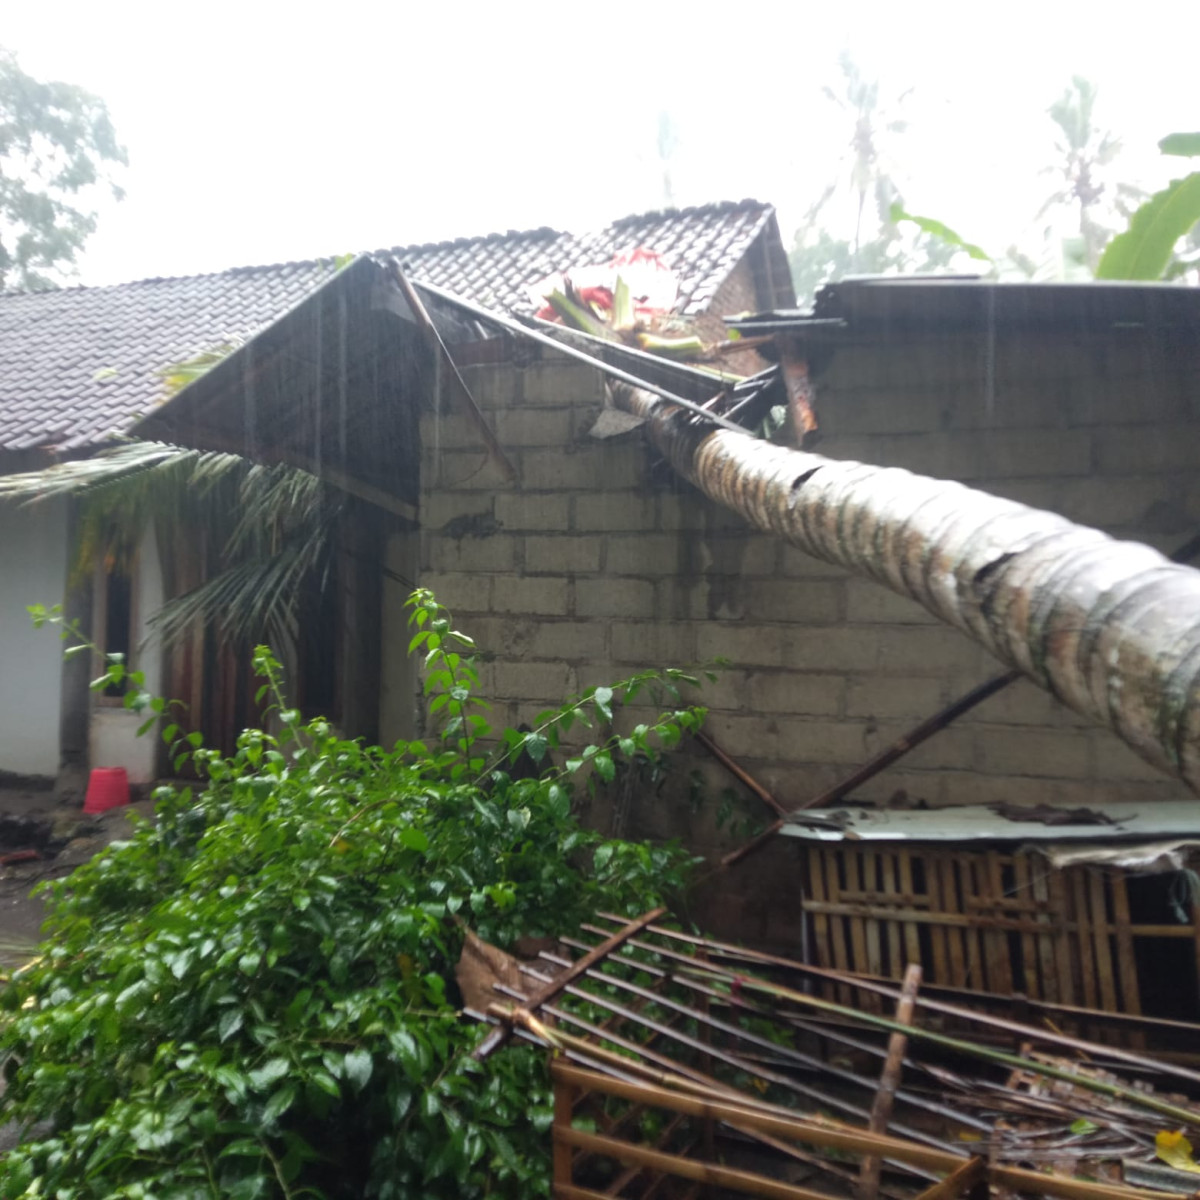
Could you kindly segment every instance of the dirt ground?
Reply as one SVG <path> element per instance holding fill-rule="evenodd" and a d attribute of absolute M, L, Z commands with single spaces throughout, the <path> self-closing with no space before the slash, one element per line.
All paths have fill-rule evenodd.
<path fill-rule="evenodd" d="M 0 788 L 0 970 L 13 967 L 33 954 L 45 915 L 43 899 L 29 894 L 43 880 L 61 878 L 112 842 L 128 836 L 131 827 L 127 816 L 133 811 L 147 817 L 152 811 L 152 802 L 145 801 L 96 816 L 84 814 L 77 804 L 59 805 L 51 789 Z M 4 863 L 3 858 L 25 850 L 35 850 L 39 857 L 16 863 Z"/>

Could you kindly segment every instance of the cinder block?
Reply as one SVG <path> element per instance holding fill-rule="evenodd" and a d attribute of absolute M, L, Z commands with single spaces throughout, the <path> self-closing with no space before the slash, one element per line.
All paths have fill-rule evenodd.
<path fill-rule="evenodd" d="M 612 536 L 606 539 L 604 567 L 607 574 L 617 576 L 636 576 L 649 577 L 681 574 L 684 561 L 683 537 L 661 534 L 631 535 Z"/>
<path fill-rule="evenodd" d="M 949 427 L 962 396 L 959 391 L 927 387 L 895 388 L 886 377 L 859 388 L 818 389 L 822 429 L 827 436 L 929 433 Z"/>
<path fill-rule="evenodd" d="M 1093 772 L 1097 780 L 1103 782 L 1137 782 L 1160 783 L 1170 778 L 1166 774 L 1143 759 L 1113 733 L 1096 728 L 1091 734 L 1093 758 Z"/>
<path fill-rule="evenodd" d="M 919 675 L 938 675 L 950 672 L 975 672 L 982 675 L 989 665 L 996 666 L 983 649 L 961 633 L 948 627 L 928 628 L 913 626 L 888 631 L 881 636 L 878 664 L 881 671 Z"/>
<path fill-rule="evenodd" d="M 521 407 L 498 411 L 492 417 L 493 428 L 501 444 L 509 451 L 526 446 L 548 446 L 563 447 L 569 442 L 571 434 L 571 410 L 567 408 L 558 409 Z"/>
<path fill-rule="evenodd" d="M 511 406 L 516 402 L 518 385 L 521 371 L 511 363 L 495 363 L 491 364 L 467 365 L 459 368 L 463 379 L 475 400 L 484 411 Z"/>
<path fill-rule="evenodd" d="M 847 601 L 846 614 L 848 621 L 857 624 L 939 624 L 938 620 L 914 601 L 893 592 L 879 583 L 860 578 L 851 578 L 845 584 Z"/>
<path fill-rule="evenodd" d="M 770 722 L 777 728 L 777 754 L 780 759 L 799 763 L 810 762 L 845 765 L 856 765 L 866 760 L 872 753 L 868 739 L 868 724 L 847 721 L 827 721 L 779 717 Z"/>
<path fill-rule="evenodd" d="M 696 658 L 702 662 L 722 658 L 728 659 L 735 666 L 763 666 L 778 667 L 786 665 L 784 647 L 785 632 L 779 626 L 752 626 L 744 623 L 698 622 L 696 626 Z"/>
<path fill-rule="evenodd" d="M 1118 528 L 1136 528 L 1153 506 L 1171 498 L 1171 488 L 1168 479 L 1162 476 L 1110 475 L 1104 477 L 1064 480 L 1061 486 L 1061 512 L 1071 520 L 1108 531 Z"/>
<path fill-rule="evenodd" d="M 568 588 L 566 579 L 555 577 L 498 576 L 492 576 L 493 586 L 491 601 L 491 611 L 519 614 L 567 615 Z"/>
<path fill-rule="evenodd" d="M 569 524 L 570 496 L 564 493 L 534 493 L 500 492 L 494 496 L 495 518 L 504 529 L 514 531 L 555 532 L 567 530 Z"/>
<path fill-rule="evenodd" d="M 600 566 L 602 543 L 598 537 L 554 536 L 527 536 L 524 540 L 525 570 L 530 573 L 550 573 L 563 574 L 590 573 L 598 571 Z"/>
<path fill-rule="evenodd" d="M 684 533 L 678 534 L 684 570 L 700 576 L 725 575 L 745 579 L 775 575 L 777 568 L 780 544 L 777 538 L 747 530 L 735 535 L 721 535 L 708 536 Z"/>
<path fill-rule="evenodd" d="M 793 672 L 773 672 L 761 671 L 748 674 L 748 708 L 759 712 L 770 713 L 817 715 L 837 717 L 843 713 L 847 683 L 843 677 L 835 674 L 816 675 Z"/>
<path fill-rule="evenodd" d="M 435 454 L 427 445 L 422 452 L 421 468 L 426 494 L 441 490 L 464 492 L 481 491 L 490 493 L 508 490 L 512 486 L 497 464 L 482 447 L 476 451 L 449 449 Z"/>
<path fill-rule="evenodd" d="M 598 370 L 585 364 L 563 359 L 553 359 L 532 363 L 519 373 L 519 402 L 526 405 L 541 406 L 568 406 L 579 403 L 598 403 L 603 399 L 603 376 Z"/>
<path fill-rule="evenodd" d="M 580 617 L 623 617 L 627 618 L 650 617 L 655 614 L 654 584 L 646 580 L 634 579 L 615 579 L 604 577 L 599 579 L 581 582 L 575 591 L 575 614 Z"/>
<path fill-rule="evenodd" d="M 879 632 L 869 629 L 844 626 L 827 627 L 801 627 L 780 629 L 780 659 L 774 664 L 801 671 L 841 672 L 850 674 L 876 669 L 880 658 L 881 640 Z"/>
<path fill-rule="evenodd" d="M 456 408 L 438 413 L 422 412 L 420 419 L 421 445 L 431 451 L 462 449 L 477 449 L 482 452 L 486 450 L 486 444 L 479 428 L 476 423 Z"/>
<path fill-rule="evenodd" d="M 938 712 L 948 701 L 950 690 L 946 682 L 937 678 L 898 678 L 871 674 L 848 680 L 846 712 L 848 716 L 874 718 L 883 721 L 905 719 L 915 723 Z"/>
<path fill-rule="evenodd" d="M 844 579 L 851 578 L 850 573 L 843 567 L 809 555 L 797 547 L 785 542 L 780 542 L 779 571 L 783 576 L 810 579 Z"/>
<path fill-rule="evenodd" d="M 624 531 L 643 533 L 653 532 L 656 526 L 656 506 L 654 497 L 642 491 L 607 493 L 599 497 L 581 495 L 574 498 L 572 530 L 581 533 Z"/>
<path fill-rule="evenodd" d="M 469 537 L 455 538 L 435 534 L 424 539 L 423 558 L 432 570 L 440 572 L 503 572 L 512 570 L 515 562 L 514 554 L 516 538 L 498 533 L 488 537 Z"/>
<path fill-rule="evenodd" d="M 423 531 L 438 532 L 449 522 L 465 518 L 484 518 L 493 514 L 493 499 L 485 494 L 473 492 L 464 493 L 447 490 L 436 490 L 422 496 L 420 508 L 420 520 Z"/>
<path fill-rule="evenodd" d="M 747 582 L 741 589 L 745 615 L 752 620 L 777 621 L 798 624 L 815 624 L 826 625 L 838 622 L 842 616 L 842 584 L 838 582 L 808 581 L 785 581 L 758 579 Z"/>
<path fill-rule="evenodd" d="M 1200 431 L 1195 423 L 1165 423 L 1142 426 L 1097 429 L 1093 435 L 1096 442 L 1096 466 L 1101 474 L 1126 475 L 1143 473 L 1153 475 L 1172 470 L 1195 471 L 1200 465 Z"/>
<path fill-rule="evenodd" d="M 500 699 L 514 699 L 520 701 L 537 701 L 551 704 L 562 703 L 569 694 L 576 690 L 575 673 L 573 668 L 566 663 L 500 661 L 493 664 L 493 689 L 491 694 Z"/>
<path fill-rule="evenodd" d="M 521 486 L 526 491 L 588 491 L 598 493 L 633 490 L 642 484 L 646 451 L 642 442 L 617 445 L 611 444 L 593 444 L 574 450 L 537 448 L 521 450 L 519 456 L 519 474 Z"/>
<path fill-rule="evenodd" d="M 691 575 L 682 578 L 662 577 L 654 584 L 655 594 L 653 613 L 661 619 L 688 620 L 706 620 L 712 618 L 740 618 L 744 611 L 736 590 L 723 580 L 698 578 Z M 736 611 L 727 611 L 729 599 L 736 601 Z"/>
<path fill-rule="evenodd" d="M 613 624 L 611 630 L 612 659 L 617 663 L 633 664 L 643 668 L 656 667 L 687 667 L 697 659 L 695 628 L 689 623 L 640 622 Z"/>
<path fill-rule="evenodd" d="M 1090 738 L 1083 731 L 1020 729 L 1004 726 L 983 727 L 977 726 L 973 728 L 977 741 L 976 766 L 986 774 L 1005 776 L 1033 776 L 1082 780 L 1090 778 Z"/>
<path fill-rule="evenodd" d="M 433 591 L 438 601 L 455 615 L 488 612 L 491 607 L 491 588 L 493 576 L 487 575 L 431 572 L 423 572 L 418 584 Z"/>

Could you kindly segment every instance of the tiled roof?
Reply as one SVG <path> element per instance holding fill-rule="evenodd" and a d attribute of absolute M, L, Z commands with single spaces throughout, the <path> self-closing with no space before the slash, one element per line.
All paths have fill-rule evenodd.
<path fill-rule="evenodd" d="M 412 275 L 488 307 L 524 313 L 534 310 L 525 288 L 555 271 L 578 265 L 604 265 L 618 253 L 641 247 L 661 253 L 680 279 L 680 312 L 689 316 L 705 311 L 717 289 L 773 217 L 772 206 L 751 200 L 634 215 L 613 222 L 598 232 L 578 236 L 545 228 L 380 251 L 397 256 Z"/>
<path fill-rule="evenodd" d="M 166 395 L 162 370 L 209 350 L 241 342 L 279 318 L 336 270 L 332 262 L 308 262 L 256 268 L 239 268 L 211 275 L 149 280 L 115 286 L 0 295 L 0 450 L 19 451 L 51 446 L 65 452 L 98 443 L 131 426 L 140 415 Z"/>
<path fill-rule="evenodd" d="M 273 323 L 335 273 L 335 263 L 325 260 L 260 267 L 239 268 L 215 274 L 143 281 L 107 287 L 0 294 L 0 452 L 19 452 L 45 448 L 67 453 L 95 445 L 131 427 L 138 417 L 164 398 L 163 368 L 245 340 Z M 543 229 L 391 249 L 413 275 L 484 305 L 517 313 L 533 309 L 525 287 L 557 269 L 607 262 L 615 253 L 641 246 L 661 252 L 681 279 L 680 311 L 689 315 L 704 311 L 724 279 L 774 217 L 771 207 L 752 200 L 632 216 L 614 222 L 598 233 L 580 236 Z"/>

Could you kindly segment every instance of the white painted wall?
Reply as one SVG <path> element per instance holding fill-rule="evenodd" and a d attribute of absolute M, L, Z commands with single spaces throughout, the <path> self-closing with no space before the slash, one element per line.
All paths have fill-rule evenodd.
<path fill-rule="evenodd" d="M 62 642 L 53 629 L 34 630 L 25 607 L 34 604 L 54 605 L 63 601 L 68 557 L 66 500 L 52 500 L 29 506 L 0 504 L 0 771 L 21 775 L 53 777 L 58 771 Z"/>
<path fill-rule="evenodd" d="M 89 763 L 91 767 L 125 767 L 131 784 L 141 784 L 154 782 L 158 734 L 152 729 L 139 738 L 136 732 L 150 714 L 133 712 L 122 707 L 104 705 L 94 701 L 89 729 Z M 138 551 L 135 602 L 136 624 L 132 669 L 144 671 L 146 689 L 155 695 L 162 694 L 163 656 L 157 637 L 151 636 L 150 618 L 162 605 L 164 599 L 162 573 L 154 529 L 148 529 Z"/>

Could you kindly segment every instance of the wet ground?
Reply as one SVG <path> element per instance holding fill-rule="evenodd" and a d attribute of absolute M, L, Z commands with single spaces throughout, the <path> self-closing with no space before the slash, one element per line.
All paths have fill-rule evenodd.
<path fill-rule="evenodd" d="M 60 805 L 51 790 L 0 788 L 0 971 L 16 966 L 35 952 L 45 914 L 43 898 L 29 895 L 32 889 L 45 880 L 64 877 L 111 842 L 126 837 L 130 833 L 129 812 L 138 812 L 145 817 L 152 811 L 152 802 L 142 802 L 95 816 L 84 814 L 77 804 Z"/>

